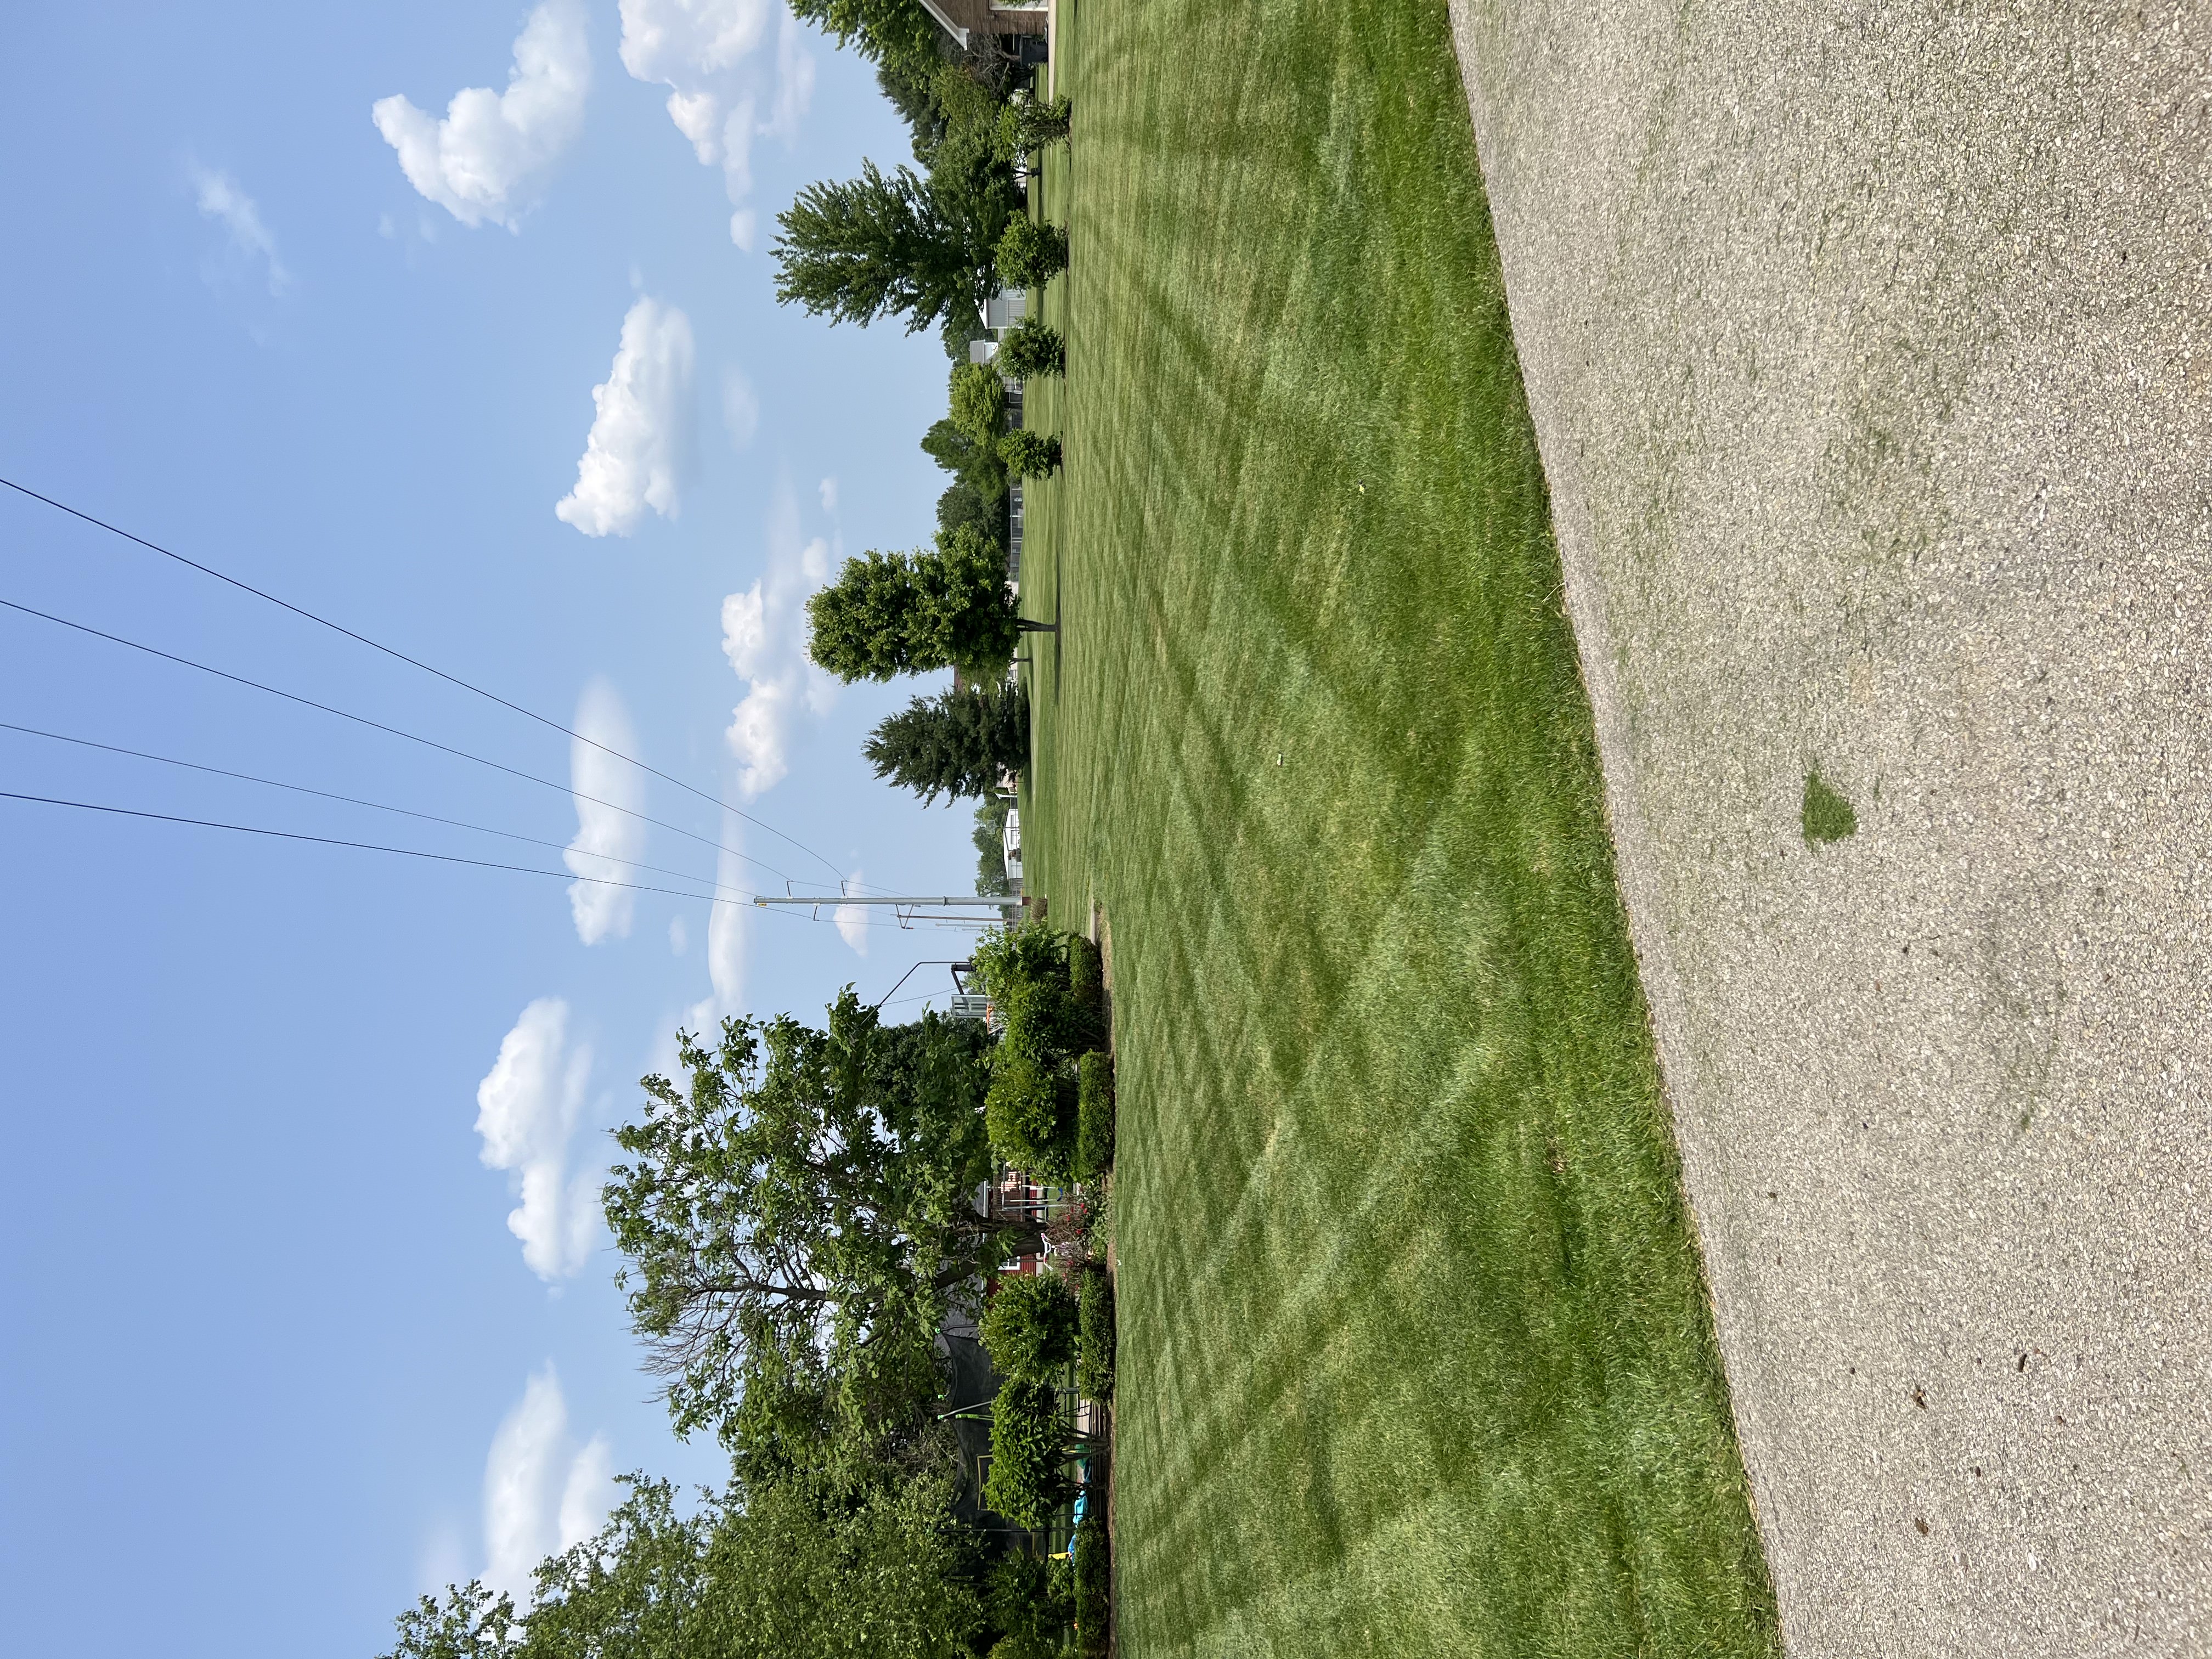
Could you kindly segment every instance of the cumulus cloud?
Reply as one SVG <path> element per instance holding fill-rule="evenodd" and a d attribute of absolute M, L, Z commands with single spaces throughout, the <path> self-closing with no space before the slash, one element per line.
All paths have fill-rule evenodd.
<path fill-rule="evenodd" d="M 803 718 L 826 711 L 835 697 L 836 682 L 812 665 L 805 650 L 805 602 L 827 580 L 830 557 L 828 544 L 818 537 L 801 544 L 796 499 L 787 483 L 779 488 L 769 523 L 769 569 L 750 589 L 725 597 L 721 614 L 724 653 L 747 689 L 724 736 L 739 765 L 738 788 L 746 799 L 757 798 L 787 775 L 792 740 Z"/>
<path fill-rule="evenodd" d="M 690 460 L 695 349 L 691 326 L 684 313 L 647 296 L 635 301 L 625 318 L 608 380 L 592 389 L 595 415 L 573 490 L 555 506 L 556 516 L 592 537 L 631 533 L 647 510 L 673 519 Z"/>
<path fill-rule="evenodd" d="M 598 1228 L 600 1171 L 591 1164 L 570 1174 L 571 1143 L 582 1116 L 592 1060 L 588 1047 L 568 1042 L 568 1006 L 557 998 L 532 1001 L 502 1041 L 494 1066 L 478 1087 L 477 1129 L 483 1141 L 481 1158 L 486 1166 L 510 1172 L 520 1201 L 507 1219 L 509 1229 L 521 1243 L 526 1264 L 548 1282 L 574 1275 L 586 1261 Z"/>
<path fill-rule="evenodd" d="M 490 1444 L 484 1476 L 483 1518 L 487 1585 L 527 1604 L 532 1589 L 531 1572 L 539 1561 L 593 1535 L 614 1505 L 615 1492 L 610 1450 L 604 1438 L 595 1437 L 579 1449 L 574 1446 L 565 1401 L 551 1362 L 528 1380 L 522 1398 L 501 1422 Z"/>
<path fill-rule="evenodd" d="M 200 216 L 225 228 L 233 255 L 248 264 L 263 264 L 269 294 L 281 297 L 290 287 L 293 280 L 278 256 L 275 238 L 262 218 L 258 205 L 228 172 L 193 166 L 191 171 Z"/>
<path fill-rule="evenodd" d="M 668 115 L 702 165 L 720 167 L 732 213 L 730 228 L 733 243 L 750 252 L 757 239 L 757 216 L 745 204 L 752 187 L 751 147 L 756 136 L 771 135 L 792 144 L 811 100 L 816 75 L 812 58 L 804 50 L 804 33 L 788 9 L 763 0 L 622 0 L 622 61 L 634 79 L 669 87 Z M 747 62 L 764 40 L 772 10 L 780 15 L 769 118 L 760 119 L 758 76 Z"/>
<path fill-rule="evenodd" d="M 677 1027 L 710 1039 L 724 1018 L 745 1013 L 745 962 L 752 907 L 742 902 L 710 905 L 707 919 L 706 952 L 710 994 L 684 1010 L 662 1034 L 651 1071 L 672 1077 L 678 1074 L 673 1033 Z M 715 884 L 727 896 L 734 896 L 745 878 L 737 851 L 741 850 L 743 822 L 726 813 L 720 838 L 726 850 L 719 854 Z"/>
<path fill-rule="evenodd" d="M 796 18 L 786 9 L 779 25 L 775 97 L 769 117 L 760 127 L 762 134 L 779 137 L 788 146 L 796 141 L 799 125 L 810 106 L 815 83 L 815 67 L 811 56 L 804 50 L 804 36 Z"/>
<path fill-rule="evenodd" d="M 562 858 L 572 874 L 601 879 L 573 883 L 568 891 L 578 937 L 587 946 L 609 937 L 627 937 L 633 920 L 635 894 L 630 889 L 604 884 L 605 881 L 635 881 L 638 874 L 625 860 L 635 862 L 644 851 L 645 824 L 635 814 L 643 805 L 641 780 L 638 769 L 605 751 L 608 748 L 629 756 L 636 753 L 635 735 L 619 694 L 604 678 L 593 678 L 580 696 L 571 749 L 572 791 L 580 828 Z"/>
<path fill-rule="evenodd" d="M 515 229 L 544 176 L 579 132 L 592 72 L 581 0 L 545 0 L 529 17 L 515 42 L 509 84 L 502 94 L 486 88 L 467 88 L 453 94 L 444 119 L 436 119 L 400 94 L 384 98 L 372 106 L 374 125 L 396 151 L 404 175 L 419 193 L 471 228 L 488 221 Z"/>

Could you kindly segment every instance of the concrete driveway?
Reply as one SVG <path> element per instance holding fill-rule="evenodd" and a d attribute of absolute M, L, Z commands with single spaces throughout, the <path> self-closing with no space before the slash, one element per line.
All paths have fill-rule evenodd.
<path fill-rule="evenodd" d="M 1452 14 L 1603 750 L 1621 866 L 1790 1650 L 1812 1656 L 2212 1652 L 2212 5 L 1452 0 Z M 1800 833 L 1807 773 L 1816 770 L 1854 805 L 1857 832 L 1821 845 Z"/>

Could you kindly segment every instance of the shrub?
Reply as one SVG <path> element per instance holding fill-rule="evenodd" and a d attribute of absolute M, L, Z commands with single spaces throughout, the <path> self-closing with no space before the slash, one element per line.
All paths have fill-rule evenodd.
<path fill-rule="evenodd" d="M 1067 137 L 1072 125 L 1069 100 L 1065 96 L 1042 101 L 1018 91 L 999 112 L 994 134 L 994 149 L 1000 158 L 1009 161 Z"/>
<path fill-rule="evenodd" d="M 1011 1037 L 1003 1037 L 992 1059 L 993 1079 L 985 1099 L 986 1129 L 994 1148 L 1007 1164 L 1043 1182 L 1061 1182 L 1072 1176 L 1073 1148 L 1057 1068 L 1048 1060 L 1011 1046 Z"/>
<path fill-rule="evenodd" d="M 1083 1055 L 1078 1066 L 1078 1130 L 1073 1170 L 1078 1182 L 1093 1181 L 1110 1168 L 1114 1155 L 1115 1121 L 1115 1089 L 1111 1058 L 1102 1051 L 1094 1050 Z"/>
<path fill-rule="evenodd" d="M 1027 318 L 1005 333 L 997 362 L 1005 373 L 1024 380 L 1062 374 L 1065 368 L 1065 341 L 1060 334 L 1038 318 Z"/>
<path fill-rule="evenodd" d="M 1046 477 L 1060 468 L 1062 459 L 1061 441 L 1056 435 L 1046 436 L 1024 428 L 1006 433 L 999 441 L 998 454 L 1010 472 L 1023 478 Z"/>
<path fill-rule="evenodd" d="M 1110 1278 L 1103 1267 L 1094 1266 L 1081 1273 L 1079 1298 L 1078 1389 L 1085 1397 L 1102 1401 L 1111 1399 L 1113 1392 L 1115 1351 L 1115 1297 Z"/>
<path fill-rule="evenodd" d="M 1087 1656 L 1108 1653 L 1111 1638 L 1111 1572 L 1110 1546 L 1103 1516 L 1087 1516 L 1076 1531 L 1073 1545 L 1074 1604 L 1079 1652 Z"/>
<path fill-rule="evenodd" d="M 1058 1273 L 1031 1274 L 1000 1274 L 981 1322 L 981 1339 L 1000 1376 L 1042 1376 L 1066 1363 L 1074 1352 L 1079 1314 L 1078 1297 Z"/>
<path fill-rule="evenodd" d="M 996 269 L 1002 285 L 1019 289 L 1041 288 L 1068 266 L 1067 235 L 1063 228 L 1033 219 L 1024 211 L 1017 211 L 1009 220 L 996 247 Z"/>
<path fill-rule="evenodd" d="M 1080 935 L 1069 935 L 1066 947 L 1070 990 L 1079 1005 L 1095 1014 L 1101 1009 L 1103 991 L 1102 959 L 1097 944 Z"/>
<path fill-rule="evenodd" d="M 1072 1484 L 1064 1474 L 1064 1435 L 1059 1418 L 1057 1393 L 1050 1383 L 1039 1379 L 1017 1378 L 1005 1382 L 993 1404 L 990 1469 L 983 1495 L 988 1507 L 1028 1528 L 1043 1527 L 1052 1510 L 1068 1495 Z"/>
<path fill-rule="evenodd" d="M 976 444 L 988 447 L 997 443 L 1004 428 L 1006 399 L 1003 375 L 990 364 L 963 362 L 951 370 L 950 387 L 950 418 L 956 428 Z"/>
<path fill-rule="evenodd" d="M 986 1574 L 983 1588 L 984 1608 L 991 1625 L 1005 1634 L 991 1651 L 992 1659 L 1055 1659 L 1073 1619 L 1073 1577 L 1066 1563 L 1046 1561 L 1028 1554 L 1014 1553 L 1001 1558 Z"/>

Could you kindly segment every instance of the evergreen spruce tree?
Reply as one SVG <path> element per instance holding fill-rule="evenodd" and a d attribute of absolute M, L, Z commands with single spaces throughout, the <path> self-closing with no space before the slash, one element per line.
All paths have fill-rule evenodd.
<path fill-rule="evenodd" d="M 984 799 L 996 787 L 1002 772 L 1021 770 L 1027 763 L 1029 720 L 1027 693 L 1002 680 L 985 686 L 951 688 L 930 699 L 915 698 L 907 709 L 880 722 L 868 738 L 863 750 L 878 776 L 919 793 L 927 805 L 938 797 Z"/>

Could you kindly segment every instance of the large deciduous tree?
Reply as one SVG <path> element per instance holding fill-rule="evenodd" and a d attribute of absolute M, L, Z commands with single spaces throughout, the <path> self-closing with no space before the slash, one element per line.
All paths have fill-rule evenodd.
<path fill-rule="evenodd" d="M 829 1492 L 794 1481 L 708 1497 L 689 1517 L 677 1514 L 667 1483 L 633 1480 L 631 1495 L 598 1534 L 538 1566 L 533 1603 L 526 1614 L 477 1583 L 449 1590 L 442 1602 L 428 1597 L 398 1620 L 398 1640 L 386 1659 L 792 1659 L 792 1656 L 878 1656 L 881 1659 L 966 1659 L 993 1633 L 984 1606 L 974 1534 L 954 1521 L 944 1479 L 890 1480 L 854 1495 Z"/>
<path fill-rule="evenodd" d="M 629 1310 L 681 1432 L 708 1425 L 734 1443 L 749 1376 L 803 1390 L 829 1382 L 848 1410 L 872 1390 L 909 1403 L 951 1295 L 1000 1265 L 1016 1243 L 1012 1224 L 977 1215 L 971 1195 L 989 1167 L 981 1115 L 983 1036 L 972 1024 L 936 1018 L 886 1030 L 848 989 L 830 1008 L 826 1030 L 791 1019 L 726 1021 L 712 1051 L 684 1034 L 678 1043 L 690 1087 L 649 1077 L 644 1118 L 616 1132 L 629 1161 L 611 1170 L 604 1206 L 624 1265 Z"/>
<path fill-rule="evenodd" d="M 809 599 L 810 651 L 817 665 L 848 683 L 957 667 L 975 679 L 995 678 L 1004 672 L 1024 623 L 1016 614 L 1000 551 L 970 525 L 959 525 L 939 535 L 937 550 L 910 554 L 872 552 L 847 562 L 835 582 Z"/>
<path fill-rule="evenodd" d="M 917 792 L 928 805 L 941 793 L 951 798 L 986 798 L 997 787 L 1003 772 L 1021 770 L 1028 761 L 1029 716 L 1027 692 L 1002 680 L 981 686 L 951 688 L 930 699 L 915 698 L 907 708 L 877 725 L 863 748 L 877 775 Z"/>

